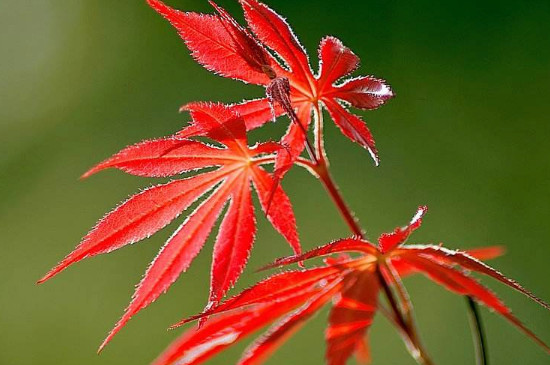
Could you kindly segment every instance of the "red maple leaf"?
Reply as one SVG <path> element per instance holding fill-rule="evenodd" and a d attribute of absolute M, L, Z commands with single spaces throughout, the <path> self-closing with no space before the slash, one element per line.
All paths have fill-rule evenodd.
<path fill-rule="evenodd" d="M 380 311 L 401 329 L 400 316 L 383 308 L 377 299 L 386 282 L 400 286 L 400 277 L 419 272 L 453 292 L 471 297 L 503 316 L 550 353 L 550 348 L 539 339 L 518 320 L 496 295 L 470 276 L 469 272 L 475 272 L 489 276 L 519 291 L 548 309 L 548 305 L 516 283 L 481 261 L 500 255 L 503 251 L 498 247 L 473 250 L 468 252 L 452 250 L 432 245 L 403 245 L 410 234 L 419 227 L 426 208 L 422 206 L 409 225 L 380 237 L 378 247 L 365 240 L 353 238 L 336 241 L 303 254 L 277 260 L 270 267 L 275 267 L 333 254 L 338 254 L 338 258 L 326 258 L 324 267 L 279 273 L 227 300 L 216 308 L 182 321 L 177 326 L 199 318 L 212 317 L 205 325 L 188 331 L 171 345 L 156 361 L 154 365 L 184 365 L 199 364 L 262 327 L 275 322 L 273 326 L 247 349 L 238 365 L 260 364 L 325 304 L 332 300 L 333 304 L 325 337 L 327 342 L 326 357 L 329 365 L 344 365 L 354 352 L 363 364 L 370 357 L 365 337 L 376 313 Z M 404 336 L 409 345 L 415 346 L 408 337 Z M 352 257 L 349 253 L 359 253 L 360 257 Z"/>
<path fill-rule="evenodd" d="M 295 218 L 289 199 L 280 186 L 273 187 L 274 179 L 259 165 L 275 162 L 273 154 L 280 149 L 280 145 L 270 142 L 248 147 L 244 120 L 221 104 L 196 103 L 187 106 L 194 121 L 186 130 L 187 137 L 207 137 L 223 145 L 223 149 L 199 141 L 175 136 L 142 142 L 126 148 L 85 173 L 84 178 L 106 168 L 116 168 L 134 175 L 152 177 L 168 177 L 200 169 L 197 175 L 149 188 L 133 196 L 105 216 L 83 239 L 79 246 L 38 282 L 44 282 L 76 262 L 88 257 L 112 251 L 150 236 L 168 224 L 201 197 L 207 196 L 187 218 L 168 240 L 148 269 L 137 287 L 130 305 L 100 348 L 106 345 L 131 317 L 157 299 L 190 265 L 203 246 L 224 207 L 228 206 L 220 227 L 214 248 L 211 275 L 211 287 L 208 307 L 214 307 L 239 277 L 248 259 L 254 240 L 256 225 L 251 193 L 251 184 L 256 189 L 262 208 L 275 229 L 283 235 L 297 254 L 300 250 Z M 270 197 L 273 197 L 269 210 L 267 208 Z"/>
<path fill-rule="evenodd" d="M 191 12 L 182 12 L 169 7 L 159 0 L 148 0 L 149 4 L 175 27 L 186 44 L 195 60 L 209 70 L 223 76 L 266 87 L 267 97 L 230 106 L 245 119 L 247 130 L 259 127 L 277 115 L 287 113 L 293 122 L 281 141 L 290 152 L 290 162 L 294 161 L 304 149 L 306 138 L 305 131 L 310 124 L 312 108 L 319 112 L 320 105 L 324 106 L 344 135 L 368 150 L 378 165 L 378 157 L 373 137 L 363 121 L 344 107 L 344 103 L 360 109 L 375 109 L 393 96 L 392 89 L 382 80 L 367 75 L 343 80 L 359 67 L 359 58 L 339 40 L 333 37 L 324 37 L 320 44 L 319 51 L 320 64 L 318 75 L 313 75 L 306 52 L 284 19 L 264 4 L 254 0 L 240 0 L 250 31 L 241 26 L 224 10 L 210 1 L 220 15 L 208 15 Z M 285 153 L 285 162 L 278 161 L 276 170 L 284 170 L 289 167 L 288 157 Z M 273 54 L 282 60 L 281 64 Z"/>

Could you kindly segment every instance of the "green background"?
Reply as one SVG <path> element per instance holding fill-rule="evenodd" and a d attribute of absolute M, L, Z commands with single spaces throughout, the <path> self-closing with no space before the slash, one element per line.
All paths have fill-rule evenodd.
<path fill-rule="evenodd" d="M 236 101 L 262 95 L 262 89 L 210 74 L 193 61 L 173 29 L 142 1 L 56 0 L 4 1 L 0 2 L 0 187 L 0 364 L 147 364 L 179 333 L 164 331 L 168 325 L 203 308 L 207 295 L 211 240 L 191 269 L 162 298 L 131 321 L 99 358 L 94 351 L 123 311 L 141 275 L 171 231 L 169 227 L 146 241 L 105 256 L 86 260 L 41 287 L 34 282 L 67 253 L 104 213 L 141 187 L 157 182 L 109 170 L 82 182 L 76 179 L 86 168 L 131 143 L 172 133 L 184 125 L 189 116 L 176 113 L 179 105 L 192 100 Z M 388 79 L 398 96 L 386 106 L 374 112 L 360 112 L 375 135 L 383 164 L 375 169 L 367 153 L 343 137 L 330 122 L 327 126 L 327 146 L 335 178 L 371 239 L 408 221 L 419 204 L 428 204 L 430 212 L 411 242 L 443 242 L 454 249 L 494 244 L 506 244 L 509 253 L 492 264 L 550 301 L 549 269 L 550 249 L 550 155 L 548 151 L 550 134 L 550 1 L 354 1 L 329 0 L 271 1 L 270 5 L 287 17 L 316 64 L 316 47 L 322 35 L 337 35 L 363 59 L 360 72 Z M 438 364 L 473 364 L 473 351 L 463 300 L 419 276 L 406 281 L 414 302 L 423 339 Z M 296 167 L 283 183 L 293 201 L 304 248 L 309 248 L 349 234 L 318 182 Z M 501 318 L 483 309 L 492 364 L 549 364 L 550 357 Z M 268 364 L 323 364 L 325 310 L 277 352 Z M 371 335 L 374 364 L 414 364 L 393 328 L 381 317 L 377 317 Z M 239 289 L 263 277 L 253 269 L 290 251 L 260 215 L 257 242 Z M 501 295 L 530 328 L 550 343 L 550 314 L 519 294 L 489 280 L 483 281 Z M 172 0 L 171 4 L 187 10 L 210 11 L 205 0 Z M 213 359 L 211 364 L 232 364 L 242 349 L 244 343 Z M 285 118 L 254 135 L 256 139 L 280 134 L 288 122 Z M 242 20 L 236 2 L 219 1 Z"/>

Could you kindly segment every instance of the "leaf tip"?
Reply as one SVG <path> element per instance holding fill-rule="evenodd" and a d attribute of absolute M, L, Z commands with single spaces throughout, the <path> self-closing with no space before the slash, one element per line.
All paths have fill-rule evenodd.
<path fill-rule="evenodd" d="M 37 280 L 36 284 L 40 285 L 47 281 L 56 275 L 61 271 L 57 269 L 59 268 L 57 267 L 56 267 L 52 269 L 42 277 L 38 280 Z"/>
<path fill-rule="evenodd" d="M 119 324 L 117 324 L 104 340 L 98 348 L 97 353 L 98 355 L 104 350 L 107 345 L 112 339 L 117 332 L 118 332 L 120 328 Z"/>
<path fill-rule="evenodd" d="M 369 152 L 373 158 L 375 167 L 379 167 L 380 165 L 380 160 L 377 153 L 369 148 Z"/>
<path fill-rule="evenodd" d="M 94 166 L 82 174 L 79 178 L 79 180 L 83 180 L 95 174 L 100 171 L 110 167 L 112 167 L 108 164 L 111 162 L 112 158 L 110 158 Z M 113 156 L 114 157 L 117 155 Z"/>
<path fill-rule="evenodd" d="M 112 331 L 104 340 L 98 348 L 96 352 L 98 354 L 96 355 L 100 355 L 102 353 L 106 346 L 110 341 L 112 337 Z"/>
<path fill-rule="evenodd" d="M 178 322 L 171 325 L 166 329 L 168 330 L 174 330 L 182 326 L 190 321 L 188 318 L 184 318 L 186 319 L 181 320 Z"/>
<path fill-rule="evenodd" d="M 80 175 L 78 179 L 78 180 L 82 180 L 86 179 L 92 175 L 95 174 L 96 170 L 97 169 L 93 168 Z"/>
<path fill-rule="evenodd" d="M 189 112 L 189 113 L 193 112 L 194 108 L 193 109 L 194 103 L 188 103 L 183 105 L 178 109 L 180 113 Z"/>
<path fill-rule="evenodd" d="M 98 354 L 103 351 L 103 350 L 111 341 L 114 337 L 127 323 L 130 319 L 134 313 L 129 312 L 128 308 L 121 318 L 112 329 L 104 340 L 99 347 L 97 351 Z"/>

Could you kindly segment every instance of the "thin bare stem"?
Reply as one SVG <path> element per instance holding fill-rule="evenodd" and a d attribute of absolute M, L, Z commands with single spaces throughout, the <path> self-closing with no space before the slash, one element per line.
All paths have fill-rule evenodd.
<path fill-rule="evenodd" d="M 354 235 L 359 237 L 364 238 L 364 233 L 362 230 L 353 214 L 345 202 L 339 190 L 325 166 L 320 166 L 317 170 L 320 179 L 328 193 L 331 198 L 339 211 L 342 217 Z"/>
<path fill-rule="evenodd" d="M 314 108 L 315 126 L 315 136 L 317 161 L 314 165 L 310 167 L 323 184 L 329 195 L 335 204 L 344 220 L 354 235 L 363 238 L 365 237 L 364 233 L 356 219 L 344 200 L 328 169 L 329 165 L 324 148 L 323 139 L 323 119 L 318 105 Z"/>
<path fill-rule="evenodd" d="M 479 312 L 477 303 L 469 296 L 465 296 L 468 306 L 468 311 L 470 319 L 470 324 L 474 341 L 475 352 L 476 356 L 476 365 L 488 365 L 487 346 L 486 340 L 482 323 L 481 317 Z"/>

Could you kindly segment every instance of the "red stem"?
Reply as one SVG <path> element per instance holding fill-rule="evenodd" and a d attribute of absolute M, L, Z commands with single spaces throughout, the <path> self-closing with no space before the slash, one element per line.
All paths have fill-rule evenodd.
<path fill-rule="evenodd" d="M 316 160 L 312 161 L 313 163 L 308 166 L 322 182 L 329 195 L 335 204 L 342 217 L 354 235 L 364 239 L 365 235 L 358 222 L 344 200 L 342 195 L 329 172 L 329 164 L 324 147 L 323 126 L 323 122 L 319 104 L 316 104 L 314 109 L 315 121 L 315 125 L 314 127 Z"/>
<path fill-rule="evenodd" d="M 365 238 L 364 233 L 353 214 L 345 202 L 339 190 L 331 176 L 328 170 L 327 165 L 323 163 L 318 163 L 316 171 L 320 180 L 323 184 L 329 195 L 333 201 L 345 222 L 353 233 L 355 235 L 361 238 Z M 323 162 L 326 160 L 322 160 Z"/>

